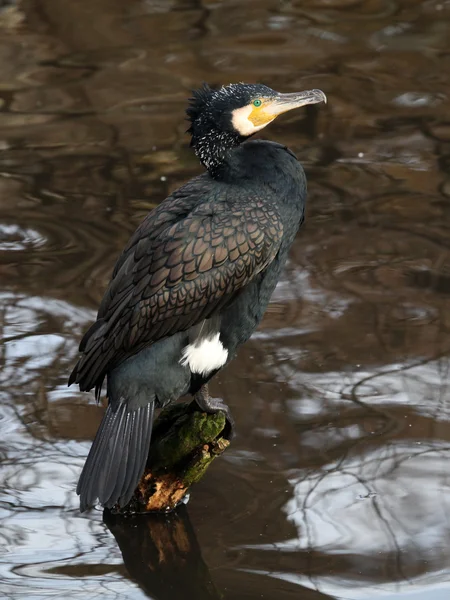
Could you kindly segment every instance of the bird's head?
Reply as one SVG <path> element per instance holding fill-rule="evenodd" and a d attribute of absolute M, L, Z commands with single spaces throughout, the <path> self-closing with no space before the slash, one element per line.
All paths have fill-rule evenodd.
<path fill-rule="evenodd" d="M 191 124 L 189 130 L 192 136 L 191 144 L 205 166 L 209 168 L 209 163 L 215 162 L 225 149 L 235 146 L 262 129 L 280 115 L 286 112 L 305 105 L 326 102 L 326 96 L 322 91 L 317 89 L 293 93 L 279 93 L 262 84 L 249 84 L 240 83 L 224 86 L 219 89 L 212 89 L 205 83 L 202 88 L 194 91 L 187 111 L 187 117 Z"/>

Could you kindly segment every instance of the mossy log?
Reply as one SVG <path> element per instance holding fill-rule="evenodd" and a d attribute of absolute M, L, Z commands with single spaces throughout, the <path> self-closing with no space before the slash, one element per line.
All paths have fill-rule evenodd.
<path fill-rule="evenodd" d="M 215 458 L 224 452 L 230 443 L 224 436 L 226 421 L 224 413 L 207 414 L 199 411 L 195 403 L 181 403 L 172 406 L 162 411 L 153 427 L 151 447 L 145 471 L 130 503 L 122 508 L 116 508 L 112 512 L 124 514 L 137 513 L 168 512 L 174 509 L 186 496 L 191 485 L 199 481 Z"/>

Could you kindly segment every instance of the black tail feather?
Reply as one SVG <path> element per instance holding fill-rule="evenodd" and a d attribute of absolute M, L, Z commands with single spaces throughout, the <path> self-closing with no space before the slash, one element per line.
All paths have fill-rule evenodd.
<path fill-rule="evenodd" d="M 129 501 L 145 468 L 146 461 L 147 461 L 152 429 L 154 404 L 152 402 L 150 408 L 143 417 L 143 424 L 141 425 L 135 420 L 132 424 L 132 432 L 130 438 L 128 461 L 123 489 L 118 501 L 121 506 L 126 505 Z M 141 453 L 140 448 L 143 447 L 147 448 L 146 453 Z M 133 460 L 134 455 L 138 458 Z"/>
<path fill-rule="evenodd" d="M 127 437 L 127 424 L 123 421 L 129 421 L 131 415 L 125 410 L 121 410 L 117 421 L 116 430 L 123 435 L 123 440 L 121 435 L 116 435 L 108 441 L 108 454 L 105 458 L 105 463 L 98 462 L 96 466 L 97 472 L 96 480 L 99 490 L 102 490 L 103 495 L 102 500 L 106 503 L 111 496 L 114 489 L 115 483 L 114 471 L 121 462 L 124 442 Z"/>
<path fill-rule="evenodd" d="M 122 507 L 128 503 L 135 489 L 144 470 L 149 450 L 154 408 L 153 402 L 132 411 L 128 407 L 126 403 L 121 402 L 115 411 L 110 404 L 106 411 L 86 461 L 77 486 L 77 492 L 80 496 L 80 508 L 81 512 L 95 505 L 97 498 L 103 506 L 110 508 L 119 503 Z"/>

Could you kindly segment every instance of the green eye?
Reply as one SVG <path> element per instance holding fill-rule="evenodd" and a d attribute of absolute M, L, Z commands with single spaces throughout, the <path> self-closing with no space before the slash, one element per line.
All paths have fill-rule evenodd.
<path fill-rule="evenodd" d="M 259 99 L 257 99 L 253 101 L 253 105 L 256 107 L 260 107 L 262 103 L 263 102 Z"/>

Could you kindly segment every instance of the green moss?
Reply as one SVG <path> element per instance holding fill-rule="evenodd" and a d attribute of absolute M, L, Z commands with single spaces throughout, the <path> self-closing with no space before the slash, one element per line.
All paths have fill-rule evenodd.
<path fill-rule="evenodd" d="M 219 437 L 225 426 L 226 422 L 225 415 L 221 413 L 208 414 L 192 410 L 189 405 L 183 404 L 172 407 L 162 413 L 155 426 L 148 464 L 149 468 L 156 470 L 162 469 L 169 471 L 183 461 L 190 462 L 192 455 L 206 444 L 210 444 Z"/>
<path fill-rule="evenodd" d="M 173 405 L 162 411 L 153 428 L 151 445 L 147 464 L 146 473 L 141 481 L 137 495 L 133 497 L 129 505 L 118 511 L 123 514 L 159 511 L 167 512 L 168 508 L 173 509 L 183 493 L 202 478 L 210 464 L 228 447 L 229 441 L 221 436 L 226 424 L 225 414 L 221 412 L 210 414 L 199 411 L 196 403 L 186 404 Z M 149 509 L 150 497 L 153 500 Z"/>
<path fill-rule="evenodd" d="M 187 487 L 189 487 L 200 480 L 213 460 L 217 457 L 208 452 L 208 453 L 203 455 L 200 460 L 194 461 L 190 464 L 183 475 L 183 480 Z"/>

